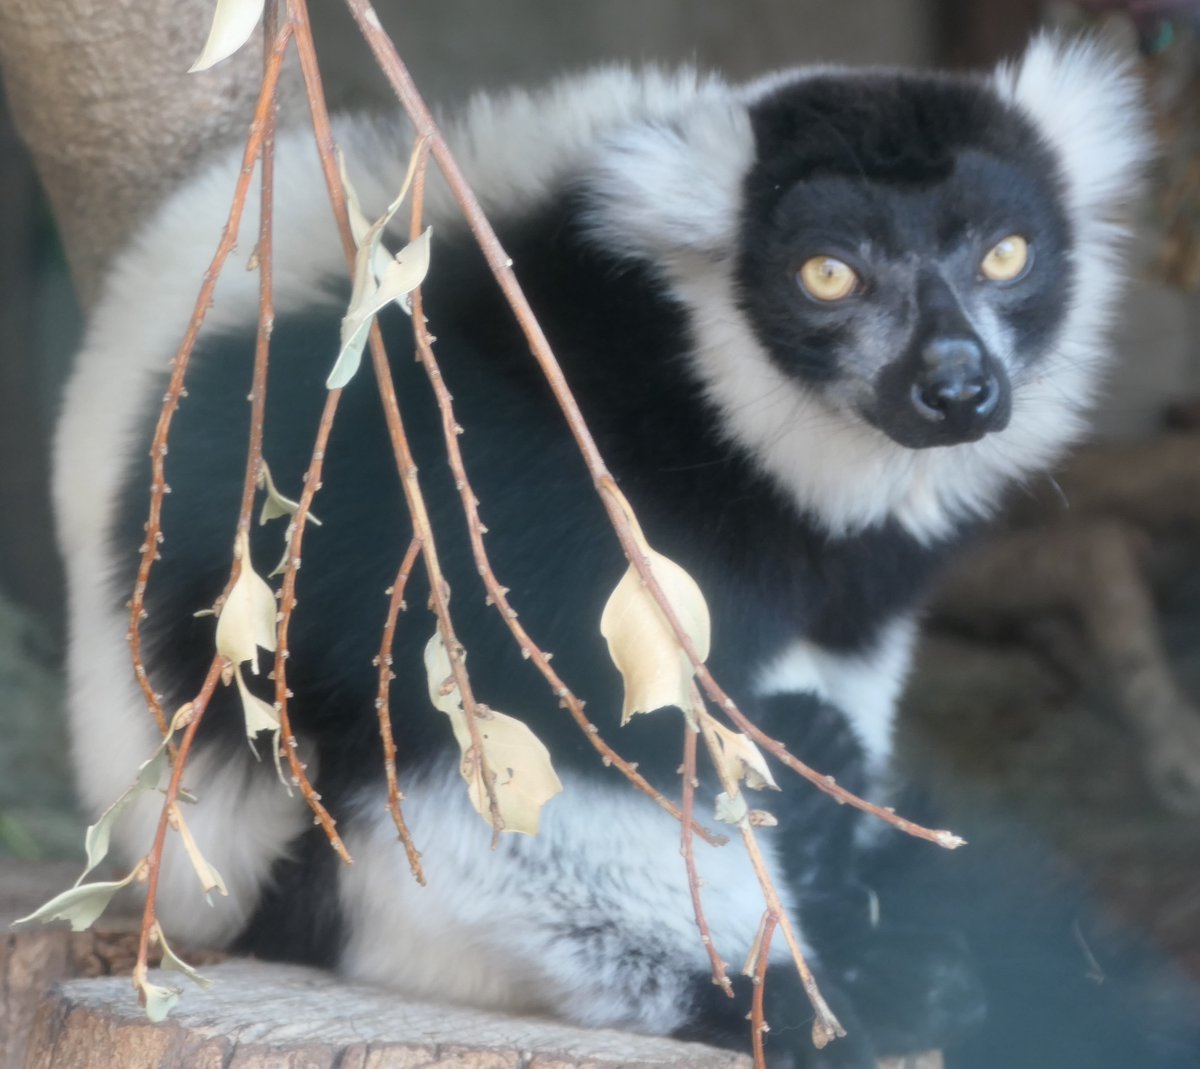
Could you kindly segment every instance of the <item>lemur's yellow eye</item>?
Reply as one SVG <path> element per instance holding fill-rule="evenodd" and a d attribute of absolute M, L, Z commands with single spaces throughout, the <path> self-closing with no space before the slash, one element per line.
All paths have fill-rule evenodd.
<path fill-rule="evenodd" d="M 806 261 L 801 267 L 797 276 L 800 284 L 809 295 L 821 301 L 831 302 L 841 300 L 855 293 L 859 287 L 859 277 L 849 265 L 831 256 L 817 256 Z"/>
<path fill-rule="evenodd" d="M 981 262 L 980 269 L 983 276 L 990 281 L 1003 282 L 1014 280 L 1024 271 L 1029 262 L 1030 250 L 1026 239 L 1018 235 L 1011 235 L 1004 238 L 991 248 Z"/>

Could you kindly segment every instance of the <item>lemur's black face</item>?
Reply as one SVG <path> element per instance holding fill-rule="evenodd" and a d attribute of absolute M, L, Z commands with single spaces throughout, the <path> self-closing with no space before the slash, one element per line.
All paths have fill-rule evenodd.
<path fill-rule="evenodd" d="M 879 75 L 869 89 L 860 83 L 850 92 L 835 79 L 815 78 L 786 87 L 761 100 L 752 113 L 758 143 L 788 146 L 758 161 L 746 180 L 744 240 L 738 271 L 743 306 L 776 364 L 821 395 L 831 407 L 866 420 L 900 445 L 915 449 L 973 441 L 1007 426 L 1021 386 L 1049 355 L 1072 288 L 1070 239 L 1053 162 L 1025 121 L 968 80 L 915 80 Z"/>

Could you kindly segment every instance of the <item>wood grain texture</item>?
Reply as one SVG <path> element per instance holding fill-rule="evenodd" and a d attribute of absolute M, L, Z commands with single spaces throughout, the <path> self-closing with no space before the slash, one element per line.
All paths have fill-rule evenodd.
<path fill-rule="evenodd" d="M 168 1065 L 182 1069 L 432 1069 L 691 1069 L 749 1069 L 748 1057 L 662 1038 L 574 1028 L 556 1022 L 406 1001 L 384 990 L 346 984 L 325 973 L 302 968 L 241 961 L 212 966 L 204 972 L 214 983 L 206 992 L 188 987 L 182 1001 L 163 1025 L 150 1024 L 137 1005 L 127 979 L 111 978 L 72 981 L 58 986 L 41 1001 L 30 1039 L 25 1069 L 100 1069 L 118 1065 L 130 1069 Z M 153 982 L 175 984 L 177 976 L 161 973 Z"/>

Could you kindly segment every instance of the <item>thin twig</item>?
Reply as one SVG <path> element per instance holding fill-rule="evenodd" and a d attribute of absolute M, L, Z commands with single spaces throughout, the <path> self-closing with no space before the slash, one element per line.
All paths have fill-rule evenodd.
<path fill-rule="evenodd" d="M 330 815 L 313 786 L 298 752 L 299 747 L 290 722 L 289 699 L 292 695 L 287 686 L 286 663 L 290 655 L 289 640 L 291 619 L 298 601 L 295 591 L 304 535 L 313 498 L 320 487 L 327 446 L 341 396 L 341 390 L 329 390 L 320 417 L 309 465 L 303 477 L 302 490 L 289 526 L 288 546 L 280 592 L 280 604 L 277 625 L 277 645 L 273 673 L 275 684 L 275 708 L 280 720 L 280 746 L 288 762 L 291 777 L 314 815 L 314 821 L 322 827 L 333 848 L 345 864 L 352 864 L 352 858 L 336 829 L 336 820 Z M 288 22 L 295 38 L 316 140 L 319 146 L 332 146 L 332 137 L 306 9 L 302 1 L 287 0 Z M 332 180 L 341 189 L 334 170 Z M 330 172 L 325 171 L 326 182 L 331 180 Z M 323 169 L 326 161 L 323 153 L 321 159 Z M 353 240 L 348 245 L 353 256 Z"/>
<path fill-rule="evenodd" d="M 845 1031 L 822 996 L 805 958 L 789 913 L 783 906 L 761 851 L 752 825 L 748 817 L 744 815 L 737 824 L 751 864 L 759 883 L 769 916 L 782 930 L 803 987 L 815 1013 L 812 1036 L 815 1047 L 822 1048 L 833 1039 L 846 1035 Z M 704 717 L 698 716 L 706 745 L 723 789 L 730 798 L 738 797 L 739 785 L 729 776 L 711 728 L 706 726 Z M 703 702 L 697 688 L 692 684 L 693 700 L 698 713 L 703 712 Z M 760 958 L 765 952 L 760 944 L 758 951 Z"/>
<path fill-rule="evenodd" d="M 156 898 L 166 834 L 172 812 L 177 801 L 184 769 L 204 713 L 220 679 L 224 659 L 218 656 L 213 661 L 197 696 L 192 700 L 190 718 L 174 759 L 152 847 L 145 859 L 147 882 L 146 896 L 139 938 L 135 977 L 144 976 L 148 963 L 150 936 L 156 921 Z M 139 988 L 139 1001 L 145 997 Z"/>
<path fill-rule="evenodd" d="M 373 320 L 369 333 L 369 348 L 389 436 L 415 536 L 422 543 L 422 556 L 430 587 L 430 598 L 437 620 L 438 631 L 447 652 L 472 743 L 463 759 L 468 776 L 478 773 L 486 793 L 495 845 L 504 826 L 495 789 L 495 774 L 486 761 L 478 724 L 479 711 L 464 663 L 464 650 L 456 635 L 449 611 L 450 588 L 441 570 L 432 529 L 399 408 L 378 322 Z M 304 0 L 288 0 L 310 103 L 320 161 L 349 266 L 353 270 L 356 249 L 349 223 L 344 196 L 333 152 L 333 136 L 320 87 L 316 56 Z M 305 494 L 312 489 L 306 481 Z"/>
<path fill-rule="evenodd" d="M 710 959 L 713 981 L 730 998 L 735 997 L 732 985 L 726 971 L 726 965 L 715 946 L 703 907 L 699 876 L 695 865 L 692 816 L 697 782 L 696 773 L 697 733 L 684 723 L 684 756 L 682 768 L 681 851 L 685 864 L 695 920 L 701 939 Z"/>
<path fill-rule="evenodd" d="M 638 772 L 636 764 L 623 758 L 601 736 L 598 728 L 584 713 L 584 703 L 566 684 L 551 665 L 551 656 L 536 643 L 522 625 L 508 597 L 508 590 L 495 575 L 484 542 L 485 527 L 479 515 L 479 501 L 471 486 L 459 442 L 463 429 L 454 416 L 453 399 L 442 375 L 432 347 L 432 341 L 423 312 L 423 300 L 419 286 L 411 295 L 412 321 L 417 354 L 431 384 L 439 409 L 448 462 L 461 500 L 474 561 L 486 590 L 488 603 L 494 606 L 516 641 L 524 657 L 532 662 L 546 680 L 561 706 L 567 710 L 606 765 L 614 766 L 635 786 L 678 820 L 683 819 L 681 810 Z M 412 186 L 412 209 L 409 240 L 415 240 L 421 234 L 426 166 L 418 165 Z M 712 845 L 721 845 L 729 840 L 699 824 L 693 824 L 693 831 Z M 424 152 L 427 141 L 420 141 L 417 151 Z"/>
<path fill-rule="evenodd" d="M 404 593 L 407 582 L 421 549 L 421 543 L 415 537 L 410 543 L 389 592 L 390 601 L 377 660 L 379 675 L 378 693 L 376 702 L 380 735 L 384 752 L 384 763 L 388 794 L 388 809 L 404 847 L 412 872 L 418 883 L 424 886 L 426 881 L 420 861 L 421 853 L 415 847 L 400 807 L 403 796 L 398 787 L 396 767 L 397 752 L 392 732 L 389 702 L 390 682 L 396 678 L 392 669 L 394 636 L 398 613 L 404 609 Z"/>
<path fill-rule="evenodd" d="M 760 931 L 755 942 L 758 951 L 752 974 L 753 987 L 751 1016 L 752 1040 L 752 1047 L 755 1069 L 766 1069 L 764 1042 L 765 1033 L 769 1030 L 764 1011 L 765 979 L 768 966 L 770 945 L 777 923 L 775 917 L 769 912 L 764 915 Z"/>
<path fill-rule="evenodd" d="M 306 497 L 303 493 L 292 523 L 284 579 L 281 585 L 281 606 L 277 629 L 277 645 L 275 669 L 276 705 L 280 721 L 279 746 L 287 758 L 293 780 L 343 862 L 351 863 L 352 859 L 335 829 L 336 822 L 323 805 L 300 759 L 287 708 L 286 661 L 288 657 L 288 627 L 295 604 L 295 577 L 299 567 L 302 536 L 313 494 L 320 484 L 320 464 L 319 460 L 305 475 L 305 490 L 310 483 L 314 488 Z M 253 472 L 254 484 L 248 481 L 239 529 L 248 532 L 250 520 L 249 507 L 261 468 L 262 420 L 265 407 L 267 349 L 273 324 L 272 273 L 272 233 L 274 163 L 273 138 L 264 143 L 262 165 L 262 214 L 257 255 L 260 274 L 260 312 L 258 330 L 254 399 L 255 415 L 247 472 L 248 480 Z M 337 402 L 330 406 L 328 397 L 313 455 L 323 457 Z M 267 16 L 277 18 L 274 0 Z M 295 29 L 289 16 L 289 33 Z"/>
<path fill-rule="evenodd" d="M 167 735 L 168 726 L 159 695 L 154 691 L 146 671 L 141 650 L 141 621 L 146 618 L 144 603 L 148 578 L 163 539 L 161 516 L 163 500 L 169 489 L 165 480 L 164 465 L 171 422 L 183 395 L 185 378 L 191 356 L 223 265 L 235 245 L 250 181 L 269 127 L 268 117 L 274 111 L 276 90 L 291 31 L 286 24 L 272 42 L 259 96 L 245 146 L 233 200 L 217 249 L 206 272 L 183 339 L 171 365 L 172 371 L 151 445 L 152 475 L 149 510 L 140 562 L 130 603 L 130 623 L 127 637 L 135 675 L 161 733 Z"/>
<path fill-rule="evenodd" d="M 661 588 L 638 545 L 627 514 L 628 505 L 609 472 L 569 388 L 560 367 L 516 279 L 509 259 L 447 146 L 438 127 L 368 0 L 345 0 L 385 76 L 413 122 L 418 136 L 429 140 L 429 148 L 482 251 L 566 419 L 626 555 L 660 607 L 694 666 L 705 692 L 740 727 L 791 768 L 837 800 L 867 811 L 905 832 L 952 849 L 964 842 L 951 832 L 927 829 L 897 816 L 889 809 L 865 801 L 793 757 L 782 744 L 754 728 L 711 676 Z"/>
<path fill-rule="evenodd" d="M 144 615 L 142 603 L 150 568 L 158 553 L 151 548 L 161 541 L 160 519 L 162 498 L 166 491 L 163 463 L 171 420 L 183 394 L 184 374 L 219 273 L 236 239 L 256 158 L 262 157 L 263 196 L 259 243 L 260 311 L 251 397 L 252 403 L 247 460 L 237 527 L 240 533 L 248 530 L 260 460 L 270 331 L 273 315 L 271 292 L 271 189 L 276 101 L 275 92 L 291 33 L 290 26 L 277 27 L 274 0 L 268 6 L 264 46 L 264 72 L 262 89 L 244 151 L 242 169 L 218 251 L 206 273 L 185 340 L 175 358 L 171 383 L 164 401 L 152 448 L 154 476 L 147 539 L 133 600 L 130 642 L 135 668 L 145 693 L 149 685 L 141 660 L 138 622 Z M 134 977 L 145 977 L 151 935 L 156 923 L 156 897 L 167 828 L 172 825 L 184 769 L 202 718 L 226 664 L 224 657 L 215 655 L 201 689 L 191 703 L 190 720 L 178 749 L 171 748 L 172 771 L 151 850 L 146 857 L 147 888 Z M 151 706 L 165 736 L 169 731 L 159 701 L 151 692 Z M 240 571 L 242 561 L 235 554 L 225 591 L 230 590 Z"/>

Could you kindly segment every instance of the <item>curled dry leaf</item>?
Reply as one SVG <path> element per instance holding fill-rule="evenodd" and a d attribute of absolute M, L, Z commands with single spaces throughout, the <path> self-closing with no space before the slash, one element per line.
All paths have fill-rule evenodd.
<path fill-rule="evenodd" d="M 282 495 L 278 490 L 274 482 L 267 462 L 262 460 L 258 481 L 258 487 L 266 491 L 259 518 L 259 524 L 264 525 L 272 519 L 294 515 L 299 506 L 297 502 Z M 308 521 L 319 527 L 323 523 L 310 510 L 307 516 Z"/>
<path fill-rule="evenodd" d="M 696 714 L 701 728 L 708 739 L 712 758 L 716 762 L 723 777 L 735 783 L 744 779 L 747 787 L 757 790 L 766 789 L 778 790 L 764 756 L 752 740 L 742 733 L 736 732 L 721 724 L 703 709 L 697 709 Z"/>
<path fill-rule="evenodd" d="M 339 155 L 339 166 L 352 233 L 358 248 L 355 259 L 353 286 L 349 306 L 342 323 L 339 353 L 326 383 L 327 389 L 339 389 L 348 384 L 360 365 L 362 352 L 374 316 L 389 303 L 396 301 L 407 311 L 406 296 L 422 282 L 428 269 L 429 257 L 429 230 L 399 252 L 393 259 L 381 245 L 383 231 L 407 194 L 421 151 L 419 142 L 411 155 L 408 172 L 399 194 L 375 222 L 368 224 L 355 189 L 348 176 L 343 159 Z"/>
<path fill-rule="evenodd" d="M 735 825 L 739 824 L 748 817 L 749 810 L 744 797 L 740 792 L 732 795 L 722 790 L 715 799 L 714 818 L 718 821 Z"/>
<path fill-rule="evenodd" d="M 202 976 L 195 968 L 178 957 L 171 948 L 160 925 L 156 920 L 153 930 L 154 937 L 160 946 L 162 953 L 161 968 L 181 973 L 186 976 L 194 983 L 203 988 L 211 988 L 212 981 Z"/>
<path fill-rule="evenodd" d="M 496 799 L 504 831 L 538 834 L 541 808 L 563 788 L 553 768 L 549 752 L 528 726 L 516 718 L 483 707 L 476 723 L 482 751 L 482 763 L 473 755 L 471 736 L 457 686 L 453 679 L 450 658 L 439 635 L 435 633 L 425 648 L 425 664 L 431 703 L 449 716 L 462 756 L 460 771 L 468 787 L 468 796 L 473 807 L 490 825 L 492 817 L 484 776 L 483 763 L 493 773 Z"/>
<path fill-rule="evenodd" d="M 280 750 L 281 725 L 279 715 L 273 705 L 251 693 L 246 684 L 239 665 L 235 669 L 234 674 L 243 708 L 244 722 L 248 743 L 256 759 L 260 759 L 255 743 L 257 736 L 264 732 L 270 732 L 273 758 L 278 777 L 288 794 L 291 795 L 291 787 L 283 772 Z"/>
<path fill-rule="evenodd" d="M 170 739 L 190 722 L 194 714 L 193 704 L 189 702 L 180 706 L 173 716 L 168 731 L 152 755 L 138 767 L 134 782 L 101 816 L 94 824 L 88 827 L 85 837 L 86 866 L 74 885 L 79 886 L 90 872 L 106 857 L 110 846 L 112 828 L 122 814 L 139 794 L 160 789 L 168 765 L 166 755 Z"/>
<path fill-rule="evenodd" d="M 69 922 L 72 930 L 78 932 L 88 929 L 104 911 L 115 894 L 132 883 L 139 875 L 142 867 L 140 863 L 121 881 L 108 881 L 80 884 L 54 897 L 29 915 L 12 922 L 13 927 L 37 922 L 46 923 L 56 920 L 65 920 Z"/>
<path fill-rule="evenodd" d="M 633 714 L 651 712 L 665 706 L 677 706 L 694 725 L 691 695 L 694 668 L 663 613 L 631 564 L 608 600 L 602 614 L 600 628 L 626 687 L 621 724 L 627 723 Z M 711 627 L 708 608 L 699 586 L 682 567 L 650 548 L 635 528 L 645 559 L 702 660 L 708 657 Z"/>
<path fill-rule="evenodd" d="M 169 818 L 170 825 L 179 835 L 185 851 L 199 880 L 207 901 L 212 904 L 210 895 L 213 890 L 226 897 L 228 892 L 219 873 L 204 857 L 194 839 L 177 805 L 172 803 Z"/>
<path fill-rule="evenodd" d="M 258 646 L 273 652 L 276 647 L 276 632 L 275 627 L 276 605 L 274 594 L 268 584 L 252 568 L 247 535 L 240 533 L 235 544 L 235 555 L 242 561 L 238 577 L 221 609 L 216 628 L 216 651 L 236 666 L 249 660 L 253 672 L 258 673 Z"/>
<path fill-rule="evenodd" d="M 187 73 L 196 73 L 207 69 L 238 51 L 249 39 L 261 18 L 265 0 L 217 0 L 217 5 L 208 37 L 201 53 Z"/>
<path fill-rule="evenodd" d="M 161 1023 L 180 1000 L 182 993 L 180 989 L 150 983 L 144 965 L 134 968 L 133 984 L 140 993 L 147 1017 L 154 1023 Z"/>
<path fill-rule="evenodd" d="M 112 829 L 118 819 L 139 794 L 158 789 L 167 766 L 166 746 L 169 734 L 153 755 L 139 767 L 134 782 L 101 816 L 94 824 L 88 827 L 85 835 L 86 867 L 76 882 L 77 887 L 84 879 L 108 854 Z"/>
<path fill-rule="evenodd" d="M 427 228 L 422 235 L 399 251 L 393 259 L 389 259 L 376 282 L 370 269 L 371 255 L 356 258 L 355 281 L 350 304 L 341 326 L 341 345 L 336 362 L 326 382 L 327 388 L 332 389 L 344 387 L 357 371 L 371 324 L 377 313 L 394 301 L 407 311 L 406 297 L 424 281 L 429 266 L 431 229 Z"/>

